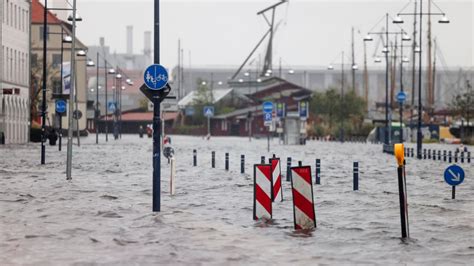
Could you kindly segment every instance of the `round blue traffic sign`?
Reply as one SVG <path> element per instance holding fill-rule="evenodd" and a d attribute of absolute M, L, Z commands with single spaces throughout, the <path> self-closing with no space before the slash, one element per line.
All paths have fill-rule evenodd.
<path fill-rule="evenodd" d="M 445 182 L 452 186 L 456 186 L 462 183 L 464 179 L 465 174 L 463 169 L 460 166 L 456 165 L 451 165 L 445 170 L 444 174 L 444 178 Z"/>
<path fill-rule="evenodd" d="M 401 91 L 397 94 L 396 98 L 397 96 L 397 101 L 399 102 L 403 102 L 405 101 L 407 96 L 405 92 Z"/>
<path fill-rule="evenodd" d="M 57 100 L 56 103 L 56 112 L 58 113 L 62 113 L 66 112 L 66 108 L 67 104 L 66 101 L 62 100 Z"/>
<path fill-rule="evenodd" d="M 266 113 L 272 113 L 273 111 L 273 103 L 271 102 L 264 102 L 263 105 L 263 112 Z"/>
<path fill-rule="evenodd" d="M 159 90 L 163 89 L 166 85 L 168 81 L 168 73 L 166 69 L 162 66 L 158 64 L 155 64 L 150 66 L 145 70 L 144 77 L 144 81 L 147 87 L 152 90 Z"/>

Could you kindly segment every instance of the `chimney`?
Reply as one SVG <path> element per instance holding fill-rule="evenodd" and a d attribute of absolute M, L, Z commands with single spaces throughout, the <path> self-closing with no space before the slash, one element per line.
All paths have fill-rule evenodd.
<path fill-rule="evenodd" d="M 144 54 L 147 58 L 151 58 L 151 31 L 145 31 L 144 34 Z"/>
<path fill-rule="evenodd" d="M 105 44 L 105 40 L 104 37 L 100 37 L 100 45 L 102 48 Z"/>
<path fill-rule="evenodd" d="M 127 55 L 132 55 L 133 53 L 133 27 L 132 25 L 128 25 L 126 28 L 127 34 L 127 52 L 126 50 Z"/>

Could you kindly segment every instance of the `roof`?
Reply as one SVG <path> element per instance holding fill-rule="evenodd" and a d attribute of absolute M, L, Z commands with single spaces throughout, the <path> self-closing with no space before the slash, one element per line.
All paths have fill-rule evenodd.
<path fill-rule="evenodd" d="M 215 103 L 218 102 L 234 90 L 230 88 L 225 88 L 227 89 L 216 89 L 212 90 L 213 98 L 213 102 L 211 103 Z M 191 105 L 193 102 L 197 97 L 197 91 L 192 91 L 177 103 L 179 107 L 183 107 Z"/>
<path fill-rule="evenodd" d="M 153 120 L 153 112 L 131 112 L 129 113 L 122 113 L 122 121 L 147 121 L 152 122 Z M 177 118 L 178 114 L 177 112 L 164 112 L 163 115 L 163 120 L 167 121 L 170 120 L 174 120 Z M 111 120 L 113 117 L 113 115 L 108 115 L 108 120 Z"/>
<path fill-rule="evenodd" d="M 44 23 L 44 6 L 38 1 L 40 0 L 32 0 L 32 12 L 31 23 L 34 24 L 40 24 Z M 49 11 L 47 13 L 47 23 L 50 24 L 62 24 L 61 20 L 57 18 L 54 14 Z"/>

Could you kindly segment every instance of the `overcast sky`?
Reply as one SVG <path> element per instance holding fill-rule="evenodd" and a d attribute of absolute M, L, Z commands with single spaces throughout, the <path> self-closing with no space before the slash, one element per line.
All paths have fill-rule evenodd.
<path fill-rule="evenodd" d="M 239 0 L 186 0 L 161 1 L 161 63 L 169 68 L 177 64 L 177 42 L 180 37 L 185 54 L 185 66 L 189 64 L 189 51 L 191 51 L 191 65 L 196 66 L 236 66 L 241 63 L 268 28 L 262 16 L 255 15 L 258 11 L 277 2 L 277 0 L 255 0 L 251 1 Z M 394 17 L 410 0 L 290 0 L 290 4 L 284 4 L 277 9 L 276 21 L 282 21 L 274 39 L 274 68 L 281 56 L 284 65 L 289 67 L 310 66 L 326 66 L 332 62 L 339 63 L 340 59 L 334 60 L 343 49 L 349 56 L 352 25 L 356 28 L 356 61 L 361 65 L 363 61 L 363 47 L 362 38 L 387 12 Z M 153 30 L 153 0 L 78 0 L 78 10 L 84 21 L 78 25 L 78 37 L 88 45 L 98 45 L 100 36 L 105 37 L 106 44 L 110 46 L 112 52 L 123 53 L 126 48 L 126 25 L 134 25 L 134 53 L 143 53 L 143 31 Z M 474 0 L 441 0 L 435 1 L 451 20 L 450 24 L 433 23 L 433 36 L 437 37 L 439 46 L 449 67 L 472 67 L 474 60 L 473 48 L 474 44 L 473 28 Z M 413 29 L 412 16 L 406 16 L 403 27 L 411 34 Z M 376 42 L 368 44 L 369 63 L 371 64 Z M 413 12 L 413 3 L 407 7 L 406 12 Z M 263 57 L 264 51 L 263 47 L 257 53 Z M 380 24 L 373 29 L 380 30 L 384 24 Z M 396 25 L 390 23 L 390 29 L 397 29 Z M 437 22 L 440 17 L 433 17 L 433 21 Z M 436 7 L 432 7 L 432 12 L 437 11 Z M 424 30 L 427 28 L 425 19 Z M 427 7 L 427 0 L 423 5 Z"/>

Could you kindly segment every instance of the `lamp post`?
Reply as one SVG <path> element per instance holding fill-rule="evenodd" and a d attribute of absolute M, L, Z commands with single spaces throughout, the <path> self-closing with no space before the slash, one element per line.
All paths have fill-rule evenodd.
<path fill-rule="evenodd" d="M 409 41 L 412 39 L 402 30 L 400 35 L 401 37 L 400 54 L 400 92 L 404 93 L 403 71 L 403 64 L 409 62 L 409 60 L 403 56 L 403 42 L 405 41 Z M 404 101 L 399 101 L 399 109 L 400 129 L 400 143 L 404 143 L 403 123 L 403 111 Z"/>
<path fill-rule="evenodd" d="M 119 96 L 120 92 L 122 75 L 120 73 L 117 73 L 116 77 L 115 75 L 115 92 L 114 90 L 115 103 L 114 122 L 114 139 L 117 140 L 119 136 L 119 130 L 118 126 L 119 112 L 120 114 L 119 107 Z"/>
<path fill-rule="evenodd" d="M 108 78 L 108 75 L 114 75 L 116 72 L 114 68 L 109 68 L 111 69 L 107 70 L 106 71 L 105 76 L 105 128 L 106 138 L 106 142 L 108 142 L 108 101 L 108 86 L 107 82 Z M 104 59 L 106 69 L 108 65 L 106 59 Z"/>
<path fill-rule="evenodd" d="M 422 151 L 422 142 L 423 136 L 421 131 L 422 121 L 422 98 L 421 94 L 422 84 L 422 51 L 421 51 L 423 36 L 422 31 L 423 19 L 423 15 L 429 15 L 427 16 L 436 15 L 440 15 L 443 17 L 437 23 L 444 24 L 450 23 L 450 20 L 447 18 L 445 13 L 440 10 L 442 12 L 431 12 L 423 13 L 423 0 L 419 0 L 420 10 L 418 14 L 416 11 L 416 6 L 417 2 L 415 1 L 415 13 L 398 13 L 396 19 L 393 20 L 393 23 L 400 24 L 404 23 L 404 22 L 400 15 L 408 15 L 415 16 L 419 16 L 419 49 L 419 53 L 418 80 L 418 110 L 417 133 L 417 158 L 420 159 L 422 158 L 421 149 Z M 414 25 L 416 32 L 416 22 Z M 415 47 L 415 44 L 412 46 Z M 429 0 L 427 1 L 433 1 Z M 413 51 L 416 52 L 416 50 Z"/>

